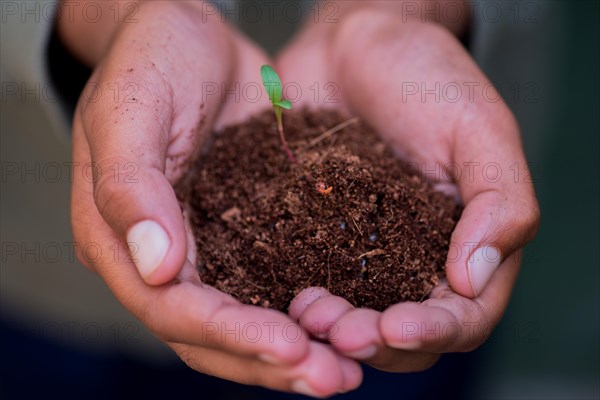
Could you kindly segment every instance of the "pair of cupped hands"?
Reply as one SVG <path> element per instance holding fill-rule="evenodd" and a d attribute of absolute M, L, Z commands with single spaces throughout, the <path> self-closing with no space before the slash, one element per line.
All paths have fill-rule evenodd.
<path fill-rule="evenodd" d="M 136 16 L 138 23 L 121 25 L 90 79 L 99 87 L 111 86 L 122 90 L 118 99 L 112 91 L 94 99 L 82 95 L 75 114 L 73 133 L 74 178 L 72 197 L 72 222 L 76 242 L 101 246 L 93 258 L 81 252 L 79 260 L 101 276 L 121 303 L 195 370 L 238 382 L 318 396 L 353 390 L 362 383 L 361 361 L 386 371 L 408 372 L 428 369 L 445 352 L 471 351 L 484 342 L 505 311 L 519 268 L 521 249 L 537 230 L 539 212 L 532 185 L 508 171 L 511 166 L 526 167 L 517 123 L 503 101 L 481 93 L 488 81 L 453 35 L 438 24 L 404 21 L 390 13 L 364 9 L 348 14 L 336 24 L 311 24 L 274 60 L 215 15 L 205 15 L 200 7 L 181 2 L 147 2 Z M 447 173 L 437 175 L 437 187 L 461 199 L 465 209 L 452 236 L 446 278 L 425 302 L 395 304 L 383 312 L 357 308 L 321 288 L 309 288 L 299 294 L 289 307 L 289 314 L 244 304 L 202 283 L 195 269 L 196 249 L 173 187 L 185 173 L 185 164 L 214 130 L 236 123 L 271 107 L 265 95 L 256 103 L 222 90 L 260 84 L 260 66 L 264 64 L 272 64 L 285 82 L 293 82 L 303 89 L 294 107 L 337 107 L 373 126 L 403 158 L 430 170 L 440 165 Z M 469 82 L 476 89 L 454 101 L 434 96 L 406 95 L 407 82 L 430 89 L 438 84 Z M 325 84 L 333 81 L 338 103 L 324 103 Z M 499 175 L 487 176 L 479 168 L 491 163 L 499 168 Z M 95 179 L 86 179 L 88 165 L 94 165 Z M 134 101 L 124 101 L 131 87 L 135 87 Z M 316 100 L 313 84 L 317 83 L 322 92 Z M 218 94 L 206 92 L 219 86 Z"/>

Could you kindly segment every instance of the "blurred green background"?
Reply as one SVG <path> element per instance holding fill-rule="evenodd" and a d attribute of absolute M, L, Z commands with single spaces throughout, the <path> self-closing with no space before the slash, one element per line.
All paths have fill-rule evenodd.
<path fill-rule="evenodd" d="M 500 31 L 488 26 L 490 43 L 483 49 L 476 43 L 473 50 L 477 61 L 492 80 L 507 88 L 517 83 L 522 89 L 519 97 L 510 92 L 504 96 L 520 122 L 527 156 L 533 171 L 533 178 L 542 210 L 541 230 L 533 243 L 528 247 L 510 306 L 502 323 L 483 350 L 488 352 L 475 397 L 510 398 L 599 398 L 600 334 L 599 322 L 600 310 L 599 286 L 600 280 L 599 150 L 600 122 L 599 38 L 600 10 L 598 1 L 540 1 L 537 22 Z"/>

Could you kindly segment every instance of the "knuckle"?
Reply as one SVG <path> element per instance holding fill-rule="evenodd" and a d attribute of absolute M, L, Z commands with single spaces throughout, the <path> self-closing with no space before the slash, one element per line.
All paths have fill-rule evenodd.
<path fill-rule="evenodd" d="M 541 212 L 538 204 L 535 202 L 529 206 L 528 215 L 528 221 L 529 230 L 528 241 L 533 240 L 539 230 L 541 222 Z"/>
<path fill-rule="evenodd" d="M 197 361 L 197 359 L 194 355 L 194 352 L 185 346 L 177 345 L 172 345 L 171 347 L 175 352 L 178 357 L 190 368 L 194 370 L 199 372 L 203 372 L 203 370 Z"/>
<path fill-rule="evenodd" d="M 130 188 L 130 186 L 122 184 L 124 180 L 117 175 L 120 173 L 118 168 L 114 173 L 102 173 L 103 167 L 98 166 L 98 171 L 95 177 L 94 192 L 94 201 L 99 212 L 103 215 L 112 208 L 121 209 L 125 202 Z M 99 165 L 107 165 L 103 163 Z"/>
<path fill-rule="evenodd" d="M 182 350 L 177 353 L 178 357 L 189 367 L 194 370 L 198 370 L 194 357 L 193 357 L 191 352 L 186 350 Z"/>
<path fill-rule="evenodd" d="M 169 328 L 163 323 L 161 323 L 162 319 L 160 318 L 161 312 L 159 304 L 164 296 L 161 292 L 155 302 L 143 304 L 137 307 L 137 315 L 140 320 L 143 321 L 150 331 L 154 333 L 160 340 L 166 343 L 177 342 L 177 340 L 174 336 Z M 160 316 L 157 319 L 156 316 Z"/>
<path fill-rule="evenodd" d="M 85 222 L 81 220 L 80 216 L 78 215 L 72 210 L 71 219 L 71 227 L 73 234 L 73 250 L 77 261 L 87 269 L 93 272 L 96 272 L 93 259 L 86 254 L 86 249 L 91 242 L 86 237 L 84 231 L 86 228 Z"/>
<path fill-rule="evenodd" d="M 82 250 L 78 248 L 75 253 L 78 261 L 81 264 L 87 269 L 95 273 L 95 269 L 90 261 L 85 255 Z"/>
<path fill-rule="evenodd" d="M 519 231 L 522 232 L 524 241 L 529 242 L 534 239 L 539 229 L 541 220 L 541 213 L 537 201 L 533 200 L 534 201 L 522 203 L 517 214 L 515 223 Z"/>
<path fill-rule="evenodd" d="M 513 251 L 524 246 L 535 238 L 540 226 L 541 215 L 539 206 L 535 198 L 528 195 L 521 194 L 506 198 L 499 201 L 502 205 L 499 210 L 504 209 L 499 215 L 505 214 L 496 220 L 497 227 L 498 231 L 497 235 L 501 242 L 504 242 L 506 255 L 510 254 Z"/>
<path fill-rule="evenodd" d="M 461 345 L 458 350 L 462 352 L 469 352 L 478 348 L 487 341 L 494 329 L 500 317 L 499 312 L 476 303 L 478 306 L 469 312 L 463 322 L 464 325 L 469 327 L 464 332 Z"/>

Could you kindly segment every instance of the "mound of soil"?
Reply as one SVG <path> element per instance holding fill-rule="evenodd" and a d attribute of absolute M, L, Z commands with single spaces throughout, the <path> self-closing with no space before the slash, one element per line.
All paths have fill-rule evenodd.
<path fill-rule="evenodd" d="M 382 310 L 392 304 L 404 301 L 420 301 L 426 298 L 443 274 L 451 234 L 462 210 L 453 200 L 436 191 L 420 173 L 398 159 L 373 130 L 356 119 L 350 120 L 334 111 L 303 111 L 285 113 L 284 118 L 286 137 L 298 162 L 291 164 L 282 149 L 273 112 L 266 112 L 241 125 L 233 126 L 215 134 L 205 149 L 191 165 L 190 172 L 177 189 L 180 200 L 189 213 L 198 251 L 197 267 L 202 281 L 232 295 L 244 303 L 285 310 L 296 294 L 305 287 L 320 286 L 346 299 L 355 306 Z"/>

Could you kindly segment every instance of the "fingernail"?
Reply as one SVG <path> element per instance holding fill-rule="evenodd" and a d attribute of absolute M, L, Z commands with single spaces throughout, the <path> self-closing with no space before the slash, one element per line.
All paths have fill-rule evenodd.
<path fill-rule="evenodd" d="M 170 244 L 170 240 L 167 234 L 161 226 L 155 222 L 150 220 L 146 220 L 135 224 L 129 231 L 127 235 L 127 241 L 134 246 L 132 257 L 140 275 L 144 278 L 148 278 L 157 268 L 162 262 L 168 251 Z"/>
<path fill-rule="evenodd" d="M 303 380 L 297 380 L 292 383 L 291 387 L 294 392 L 306 395 L 315 397 L 319 397 L 309 385 Z"/>
<path fill-rule="evenodd" d="M 363 360 L 368 359 L 372 357 L 376 354 L 377 350 L 377 346 L 375 345 L 370 345 L 367 347 L 353 352 L 345 353 L 348 357 L 353 358 L 359 360 Z"/>
<path fill-rule="evenodd" d="M 276 358 L 269 354 L 263 353 L 264 354 L 259 354 L 258 357 L 260 360 L 266 363 L 277 366 L 281 365 L 281 361 L 280 363 Z"/>
<path fill-rule="evenodd" d="M 467 263 L 468 274 L 472 289 L 475 293 L 477 297 L 483 290 L 494 272 L 499 265 L 501 260 L 501 255 L 499 250 L 493 246 L 487 245 L 480 247 L 473 252 Z"/>
<path fill-rule="evenodd" d="M 326 340 L 328 339 L 329 333 L 327 332 L 318 332 L 313 334 L 315 338 L 316 338 L 320 340 Z"/>

